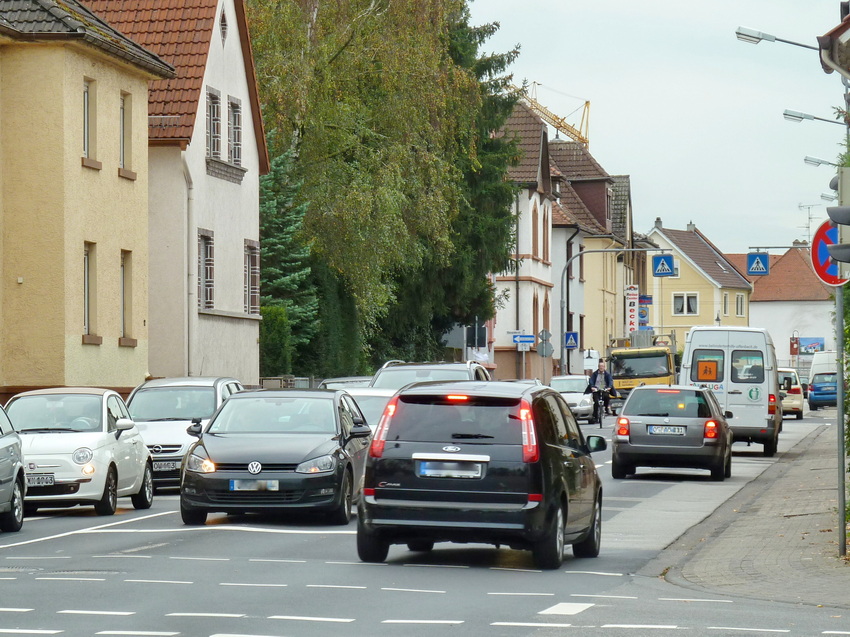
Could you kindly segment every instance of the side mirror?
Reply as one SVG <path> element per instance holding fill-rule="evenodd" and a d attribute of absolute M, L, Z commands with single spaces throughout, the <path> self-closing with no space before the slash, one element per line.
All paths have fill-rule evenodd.
<path fill-rule="evenodd" d="M 372 433 L 371 428 L 366 424 L 362 422 L 355 421 L 355 423 L 351 430 L 351 437 L 356 438 L 369 437 Z"/>
<path fill-rule="evenodd" d="M 586 444 L 588 449 L 591 453 L 607 449 L 607 444 L 606 440 L 602 436 L 594 435 L 590 435 L 586 437 Z"/>
<path fill-rule="evenodd" d="M 730 411 L 725 411 L 724 413 L 724 417 L 728 419 L 730 419 L 734 417 L 732 412 Z"/>
<path fill-rule="evenodd" d="M 200 422 L 193 421 L 193 424 L 189 426 L 186 430 L 187 434 L 194 437 L 200 438 L 202 433 L 202 427 Z"/>
<path fill-rule="evenodd" d="M 126 418 L 119 418 L 116 423 L 116 429 L 119 431 L 124 431 L 134 428 L 135 424 L 133 420 Z"/>
<path fill-rule="evenodd" d="M 783 384 L 784 388 L 786 391 L 790 391 L 792 384 L 791 379 L 792 378 L 788 377 L 784 379 Z"/>
<path fill-rule="evenodd" d="M 361 425 L 366 424 L 366 422 L 362 417 L 356 416 L 354 418 L 353 416 L 353 421 L 354 425 Z"/>

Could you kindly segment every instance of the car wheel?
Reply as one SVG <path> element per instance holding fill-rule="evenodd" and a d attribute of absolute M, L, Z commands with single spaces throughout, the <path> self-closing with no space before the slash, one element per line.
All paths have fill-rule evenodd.
<path fill-rule="evenodd" d="M 777 443 L 776 438 L 764 443 L 764 447 L 763 454 L 766 457 L 773 457 L 777 450 Z"/>
<path fill-rule="evenodd" d="M 434 541 L 428 540 L 414 540 L 407 543 L 407 546 L 410 551 L 417 552 L 428 552 L 432 550 L 434 546 Z"/>
<path fill-rule="evenodd" d="M 601 506 L 601 492 L 597 496 L 590 528 L 588 534 L 583 540 L 572 545 L 573 553 L 575 557 L 584 558 L 593 558 L 598 557 L 601 546 L 601 527 L 602 523 Z"/>
<path fill-rule="evenodd" d="M 359 559 L 364 562 L 375 563 L 385 562 L 388 554 L 389 543 L 381 539 L 374 534 L 365 529 L 359 521 L 360 517 L 358 515 L 357 540 L 357 550 Z"/>
<path fill-rule="evenodd" d="M 550 525 L 543 538 L 533 545 L 532 552 L 535 562 L 540 569 L 547 570 L 559 569 L 563 561 L 563 556 L 565 541 L 564 537 L 565 531 L 564 527 L 565 521 L 563 506 L 558 506 L 553 516 Z"/>
<path fill-rule="evenodd" d="M 109 516 L 115 513 L 117 506 L 117 475 L 114 467 L 110 467 L 107 473 L 102 497 L 94 506 L 95 511 L 98 515 L 105 516 Z"/>
<path fill-rule="evenodd" d="M 612 461 L 612 465 L 611 469 L 612 473 L 612 478 L 617 479 L 625 479 L 629 473 L 628 468 L 622 464 L 616 461 Z"/>
<path fill-rule="evenodd" d="M 711 474 L 711 480 L 722 482 L 725 478 L 726 462 L 725 457 L 720 459 L 712 466 L 710 470 Z"/>
<path fill-rule="evenodd" d="M 351 512 L 353 493 L 351 474 L 346 470 L 344 474 L 340 490 L 340 503 L 329 515 L 330 523 L 341 525 L 347 525 L 351 519 Z"/>
<path fill-rule="evenodd" d="M 818 407 L 816 405 L 812 405 L 810 402 L 809 407 L 810 411 L 817 411 Z"/>
<path fill-rule="evenodd" d="M 724 471 L 724 478 L 731 478 L 732 474 L 732 463 L 731 450 L 726 459 Z"/>
<path fill-rule="evenodd" d="M 0 514 L 0 529 L 5 532 L 16 532 L 20 530 L 23 524 L 24 511 L 23 492 L 20 480 L 16 480 L 13 485 L 10 503 L 10 511 Z"/>
<path fill-rule="evenodd" d="M 205 524 L 207 516 L 207 512 L 203 510 L 197 509 L 186 505 L 181 497 L 180 507 L 181 519 L 185 525 L 192 525 L 192 526 Z"/>
<path fill-rule="evenodd" d="M 135 509 L 148 509 L 152 506 L 154 490 L 152 469 L 150 463 L 146 463 L 143 477 L 139 492 L 131 496 L 132 503 Z"/>
<path fill-rule="evenodd" d="M 796 419 L 800 420 L 801 419 L 803 418 L 803 414 L 802 411 L 796 413 Z"/>

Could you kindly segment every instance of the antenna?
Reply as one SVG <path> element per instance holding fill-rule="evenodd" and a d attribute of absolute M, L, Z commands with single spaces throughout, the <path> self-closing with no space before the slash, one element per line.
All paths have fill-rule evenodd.
<path fill-rule="evenodd" d="M 811 209 L 818 206 L 820 206 L 823 204 L 803 204 L 798 204 L 798 210 L 807 210 L 807 215 L 806 224 L 803 226 L 798 226 L 801 228 L 805 228 L 807 232 L 806 236 L 807 240 L 807 243 L 811 244 L 811 228 L 813 216 Z"/>

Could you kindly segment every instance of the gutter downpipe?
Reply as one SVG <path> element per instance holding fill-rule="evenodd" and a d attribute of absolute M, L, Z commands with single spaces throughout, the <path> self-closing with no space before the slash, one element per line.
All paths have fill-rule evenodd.
<path fill-rule="evenodd" d="M 569 306 L 570 294 L 569 277 L 567 276 L 569 268 L 568 262 L 562 272 L 561 289 L 560 319 L 561 333 L 559 336 L 560 341 L 560 374 L 562 375 L 570 373 L 569 359 L 566 354 L 565 342 L 566 320 L 566 310 Z M 569 254 L 569 246 L 572 240 L 579 234 L 580 230 L 578 226 L 574 226 L 574 232 L 567 240 L 565 244 L 566 253 Z"/>
<path fill-rule="evenodd" d="M 519 256 L 519 192 L 515 196 L 515 237 L 516 245 L 515 274 L 515 329 L 520 331 L 520 317 L 519 294 L 520 279 L 519 270 L 519 265 L 520 261 Z M 523 378 L 520 360 L 520 356 L 515 352 L 515 378 Z"/>
<path fill-rule="evenodd" d="M 185 152 L 181 153 L 183 168 L 183 173 L 186 184 L 186 249 L 187 261 L 186 265 L 187 303 L 184 317 L 186 328 L 186 349 L 185 353 L 186 363 L 185 370 L 187 376 L 192 376 L 192 337 L 196 333 L 198 316 L 197 311 L 198 300 L 197 295 L 197 241 L 193 231 L 196 226 L 194 204 L 193 181 L 189 167 L 186 160 Z"/>

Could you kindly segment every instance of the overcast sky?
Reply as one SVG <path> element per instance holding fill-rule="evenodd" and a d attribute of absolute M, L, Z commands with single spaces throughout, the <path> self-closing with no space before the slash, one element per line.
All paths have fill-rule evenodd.
<path fill-rule="evenodd" d="M 691 220 L 724 252 L 745 252 L 756 246 L 789 246 L 794 239 L 808 239 L 826 217 L 826 202 L 821 197 L 835 172 L 831 166 L 813 167 L 802 162 L 805 155 L 836 161 L 845 132 L 838 124 L 815 121 L 789 122 L 782 117 L 786 108 L 834 120 L 834 108 L 844 104 L 841 76 L 822 72 L 818 52 L 779 42 L 744 43 L 736 39 L 735 29 L 742 25 L 787 40 L 816 45 L 816 39 L 839 23 L 839 0 L 551 0 L 471 0 L 472 24 L 500 22 L 500 31 L 483 45 L 483 52 L 504 52 L 519 44 L 521 54 L 512 67 L 515 83 L 538 82 L 537 101 L 577 126 L 584 100 L 590 100 L 589 138 L 591 152 L 609 174 L 630 174 L 635 230 L 646 233 L 659 216 L 667 228 L 683 229 Z M 813 217 L 808 235 L 806 227 L 809 210 Z"/>

